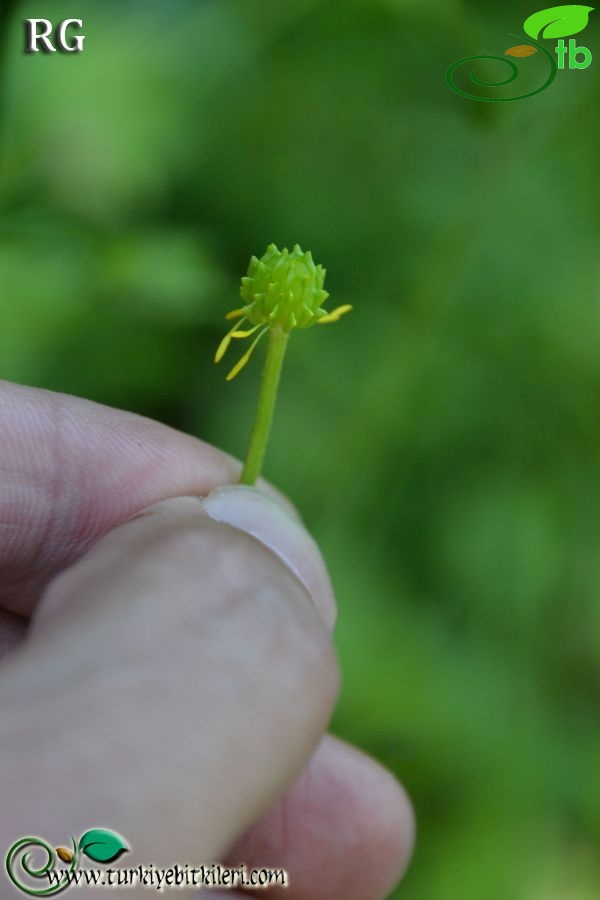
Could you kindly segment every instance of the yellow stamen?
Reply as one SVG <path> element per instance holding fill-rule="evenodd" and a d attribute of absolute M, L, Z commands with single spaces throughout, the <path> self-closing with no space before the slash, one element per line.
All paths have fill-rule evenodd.
<path fill-rule="evenodd" d="M 318 319 L 318 324 L 325 324 L 337 322 L 341 317 L 343 315 L 352 310 L 352 305 L 346 304 L 333 310 L 329 313 L 322 317 Z"/>
<path fill-rule="evenodd" d="M 268 331 L 268 327 L 266 325 L 252 343 L 250 347 L 238 362 L 226 376 L 226 380 L 229 381 L 233 379 L 243 368 L 247 364 L 254 349 L 264 334 Z"/>
<path fill-rule="evenodd" d="M 231 334 L 232 338 L 244 338 L 248 337 L 254 333 L 257 329 L 261 327 L 261 322 L 250 329 L 243 331 L 235 331 Z"/>
<path fill-rule="evenodd" d="M 217 349 L 214 360 L 215 363 L 219 363 L 225 354 L 230 344 L 235 331 L 245 320 L 245 316 L 243 319 L 235 323 L 230 330 L 221 341 Z"/>

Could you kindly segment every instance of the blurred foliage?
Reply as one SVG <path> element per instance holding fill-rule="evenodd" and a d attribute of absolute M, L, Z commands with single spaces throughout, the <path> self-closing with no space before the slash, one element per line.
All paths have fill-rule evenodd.
<path fill-rule="evenodd" d="M 414 798 L 419 822 L 418 849 L 399 897 L 409 900 L 591 900 L 600 896 L 600 528 L 599 414 L 600 376 L 600 198 L 598 168 L 600 62 L 584 72 L 563 71 L 551 89 L 521 104 L 478 104 L 456 97 L 443 84 L 445 66 L 464 55 L 499 51 L 534 7 L 514 2 L 477 4 L 452 0 L 285 0 L 127 0 L 123 2 L 21 2 L 4 41 L 0 159 L 0 280 L 3 295 L 0 358 L 1 377 L 82 395 L 154 416 L 243 456 L 257 394 L 258 363 L 229 385 L 211 359 L 250 253 L 298 241 L 327 265 L 332 302 L 356 305 L 341 326 L 292 338 L 267 468 L 267 475 L 295 499 L 329 560 L 341 607 L 337 641 L 346 679 L 334 729 L 365 747 L 399 773 Z M 87 41 L 83 55 L 23 55 L 21 20 L 34 16 L 84 18 Z M 592 17 L 584 43 L 599 48 L 600 30 Z"/>

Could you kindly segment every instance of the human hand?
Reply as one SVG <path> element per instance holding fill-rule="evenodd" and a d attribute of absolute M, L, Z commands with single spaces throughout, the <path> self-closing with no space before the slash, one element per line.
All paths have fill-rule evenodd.
<path fill-rule="evenodd" d="M 4 383 L 0 387 L 0 674 L 2 770 L 0 776 L 0 844 L 6 849 L 18 838 L 36 833 L 57 847 L 93 826 L 112 828 L 124 836 L 133 849 L 118 865 L 228 862 L 288 869 L 291 886 L 282 893 L 289 900 L 376 900 L 385 896 L 407 865 L 413 842 L 413 817 L 407 798 L 392 776 L 360 752 L 324 734 L 337 693 L 339 675 L 329 636 L 335 616 L 334 595 L 320 554 L 287 502 L 266 485 L 256 489 L 229 487 L 239 475 L 238 463 L 214 448 L 149 420 L 71 397 Z M 4 877 L 2 896 L 22 896 Z M 105 896 L 89 888 L 87 896 Z"/>

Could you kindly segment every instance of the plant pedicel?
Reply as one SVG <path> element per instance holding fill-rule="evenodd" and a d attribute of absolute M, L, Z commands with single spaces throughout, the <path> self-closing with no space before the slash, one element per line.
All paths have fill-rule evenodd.
<path fill-rule="evenodd" d="M 295 328 L 308 328 L 315 324 L 326 324 L 336 322 L 353 308 L 348 303 L 329 312 L 322 307 L 329 295 L 323 288 L 326 271 L 321 265 L 315 265 L 310 251 L 304 253 L 297 243 L 291 252 L 286 248 L 280 251 L 275 244 L 270 244 L 262 258 L 252 256 L 246 276 L 242 278 L 241 295 L 245 305 L 228 313 L 225 318 L 237 321 L 221 341 L 215 356 L 215 362 L 220 363 L 233 339 L 244 339 L 256 334 L 250 346 L 227 375 L 227 380 L 233 379 L 246 364 L 262 337 L 268 333 L 268 345 L 257 410 L 245 463 L 240 480 L 242 484 L 254 485 L 260 473 L 272 422 L 281 370 L 290 332 Z"/>

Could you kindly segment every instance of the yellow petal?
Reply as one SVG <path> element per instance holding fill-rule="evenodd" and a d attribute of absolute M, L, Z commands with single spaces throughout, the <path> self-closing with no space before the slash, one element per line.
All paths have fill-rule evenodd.
<path fill-rule="evenodd" d="M 232 338 L 232 334 L 228 333 L 221 341 L 219 345 L 215 354 L 214 361 L 215 363 L 219 363 L 225 354 L 228 348 Z"/>
<path fill-rule="evenodd" d="M 245 338 L 253 334 L 261 325 L 259 324 L 250 329 L 243 331 L 234 331 L 230 334 L 232 338 Z"/>
<path fill-rule="evenodd" d="M 249 360 L 257 344 L 269 328 L 265 327 L 254 340 L 250 347 L 228 374 L 226 377 L 227 382 L 231 380 L 242 370 Z"/>
<path fill-rule="evenodd" d="M 237 318 L 244 315 L 245 311 L 245 307 L 240 309 L 236 309 L 231 311 L 226 314 L 225 319 L 230 319 Z"/>
<path fill-rule="evenodd" d="M 318 320 L 318 324 L 325 324 L 337 322 L 342 316 L 352 310 L 352 305 L 346 304 L 333 310 L 329 313 L 322 317 Z"/>
<path fill-rule="evenodd" d="M 234 324 L 230 330 L 221 341 L 215 354 L 214 362 L 219 363 L 225 354 L 228 348 L 235 331 L 244 320 L 243 318 L 242 320 Z"/>

